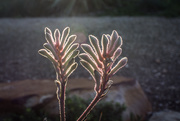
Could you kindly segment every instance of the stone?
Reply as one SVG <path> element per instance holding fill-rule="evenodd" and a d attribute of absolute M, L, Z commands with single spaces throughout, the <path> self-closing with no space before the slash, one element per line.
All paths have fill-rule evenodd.
<path fill-rule="evenodd" d="M 156 61 L 155 62 L 158 64 L 162 63 L 160 62 L 162 61 L 158 58 L 154 60 Z"/>
<path fill-rule="evenodd" d="M 162 73 L 166 74 L 168 72 L 167 69 L 164 68 L 162 71 Z"/>
<path fill-rule="evenodd" d="M 153 113 L 153 114 L 150 119 L 149 121 L 180 121 L 180 113 L 179 112 L 171 111 L 159 111 L 161 112 L 157 112 Z"/>
<path fill-rule="evenodd" d="M 3 100 L 14 101 L 18 103 L 18 104 L 21 103 L 26 107 L 32 107 L 40 104 L 45 102 L 45 101 L 55 97 L 56 100 L 56 86 L 53 80 L 21 80 L 23 81 L 6 82 L 0 83 L 0 99 Z M 83 95 L 85 95 L 88 93 L 93 96 L 93 94 L 90 94 L 94 92 L 93 88 L 94 86 L 94 82 L 92 79 L 90 80 L 86 78 L 77 78 L 75 79 L 70 79 L 67 86 L 67 90 L 69 90 L 71 96 L 72 95 L 77 95 L 82 97 L 85 99 L 86 99 L 90 96 L 87 96 L 87 98 Z M 131 78 L 119 77 L 115 76 L 112 78 L 114 81 L 114 83 L 112 89 L 115 89 L 117 84 L 121 82 L 122 81 L 126 81 L 131 80 Z"/>
<path fill-rule="evenodd" d="M 0 107 L 2 109 L 7 109 L 11 110 L 12 105 L 15 105 L 17 107 L 27 107 L 32 108 L 41 109 L 50 114 L 55 115 L 59 113 L 59 109 L 58 102 L 56 94 L 56 86 L 53 80 L 21 80 L 23 81 L 19 81 L 7 83 L 0 83 L 0 101 L 4 103 Z M 140 86 L 138 82 L 131 78 L 128 78 L 115 76 L 110 79 L 114 81 L 113 82 L 112 86 L 107 96 L 103 99 L 106 101 L 112 101 L 127 105 L 127 109 L 125 113 L 125 118 L 129 116 L 129 112 L 132 112 L 138 115 L 144 114 L 143 115 L 144 117 L 147 112 L 151 111 L 151 106 L 146 96 Z M 65 96 L 72 96 L 76 95 L 84 99 L 89 99 L 94 97 L 95 96 L 94 87 L 94 81 L 86 78 L 76 78 L 74 79 L 70 79 L 68 80 L 67 89 L 69 93 Z M 19 108 L 14 108 L 15 110 Z"/>

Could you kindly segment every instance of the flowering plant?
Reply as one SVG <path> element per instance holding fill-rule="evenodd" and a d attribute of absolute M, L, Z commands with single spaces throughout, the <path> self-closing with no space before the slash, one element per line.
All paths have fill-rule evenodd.
<path fill-rule="evenodd" d="M 111 35 L 107 34 L 107 35 L 103 34 L 100 43 L 99 41 L 95 36 L 91 35 L 89 37 L 90 45 L 88 44 L 81 44 L 81 47 L 85 53 L 83 53 L 79 54 L 79 50 L 76 49 L 79 47 L 79 44 L 74 42 L 76 39 L 76 35 L 73 35 L 69 36 L 70 31 L 70 27 L 66 27 L 63 31 L 62 36 L 57 28 L 54 33 L 54 39 L 50 29 L 46 27 L 45 30 L 45 36 L 47 41 L 48 42 L 43 45 L 45 49 L 41 49 L 40 48 L 39 53 L 50 60 L 53 64 L 56 72 L 56 80 L 55 82 L 57 86 L 57 99 L 59 100 L 60 118 L 61 121 L 65 121 L 66 120 L 65 113 L 65 95 L 66 87 L 68 79 L 72 72 L 74 72 L 78 65 L 75 61 L 75 57 L 79 56 L 81 65 L 90 73 L 95 83 L 94 90 L 96 93 L 96 95 L 92 101 L 86 109 L 82 114 L 77 120 L 78 121 L 83 121 L 87 116 L 93 108 L 107 93 L 111 86 L 113 82 L 110 78 L 120 69 L 125 66 L 127 62 L 127 58 L 126 57 L 122 58 L 119 62 L 115 64 L 116 61 L 121 54 L 122 50 L 121 48 L 122 44 L 122 40 L 121 36 L 118 35 L 117 31 L 114 30 Z"/>

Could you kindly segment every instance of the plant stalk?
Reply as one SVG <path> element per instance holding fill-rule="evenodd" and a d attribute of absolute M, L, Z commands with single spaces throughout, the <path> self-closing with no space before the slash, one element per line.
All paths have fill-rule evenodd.
<path fill-rule="evenodd" d="M 93 100 L 82 114 L 77 120 L 78 121 L 83 121 L 94 107 L 100 100 L 101 98 L 102 93 L 97 93 Z"/>
<path fill-rule="evenodd" d="M 65 114 L 66 116 L 65 111 L 65 92 L 66 88 L 65 84 L 62 83 L 60 86 L 61 93 L 60 91 L 61 95 L 60 93 L 59 103 L 60 117 L 60 121 L 66 121 L 66 117 Z"/>

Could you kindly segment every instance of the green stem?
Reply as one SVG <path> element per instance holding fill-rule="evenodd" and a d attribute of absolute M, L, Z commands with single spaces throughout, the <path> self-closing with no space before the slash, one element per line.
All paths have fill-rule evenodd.
<path fill-rule="evenodd" d="M 78 121 L 83 121 L 94 107 L 99 101 L 100 101 L 101 97 L 102 94 L 97 93 L 93 100 L 90 104 L 82 114 L 77 120 Z"/>
<path fill-rule="evenodd" d="M 61 94 L 59 96 L 59 103 L 60 117 L 60 121 L 66 121 L 65 112 L 65 92 L 66 88 L 65 84 L 61 83 L 60 87 L 61 93 L 60 91 Z"/>

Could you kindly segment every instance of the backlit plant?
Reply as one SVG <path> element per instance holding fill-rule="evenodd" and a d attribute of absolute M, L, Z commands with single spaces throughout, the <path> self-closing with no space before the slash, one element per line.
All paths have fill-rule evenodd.
<path fill-rule="evenodd" d="M 48 42 L 43 45 L 45 49 L 43 49 L 39 50 L 39 53 L 47 58 L 53 63 L 56 73 L 56 80 L 55 82 L 57 86 L 57 98 L 59 101 L 60 116 L 60 120 L 63 121 L 65 120 L 65 96 L 66 86 L 68 79 L 68 78 L 72 72 L 76 69 L 78 64 L 75 61 L 75 57 L 80 53 L 78 52 L 80 51 L 76 50 L 79 46 L 79 44 L 77 43 L 73 44 L 76 38 L 76 35 L 73 35 L 69 36 L 70 28 L 68 27 L 63 30 L 62 35 L 60 35 L 60 33 L 58 29 L 55 30 L 54 35 L 54 39 L 51 31 L 49 28 L 45 28 L 45 37 L 47 41 Z"/>
<path fill-rule="evenodd" d="M 89 37 L 90 45 L 88 44 L 81 44 L 81 47 L 85 53 L 83 53 L 79 54 L 79 51 L 77 49 L 79 45 L 78 43 L 73 44 L 76 38 L 76 35 L 73 35 L 69 36 L 70 28 L 66 27 L 63 31 L 61 36 L 58 29 L 55 30 L 54 35 L 54 39 L 50 29 L 46 28 L 45 29 L 45 34 L 47 42 L 47 43 L 44 44 L 45 49 L 43 49 L 39 50 L 39 53 L 44 56 L 48 58 L 53 64 L 56 71 L 56 80 L 55 82 L 57 86 L 57 97 L 59 101 L 60 117 L 60 121 L 64 121 L 66 120 L 65 113 L 65 92 L 68 79 L 68 78 L 72 72 L 76 69 L 78 64 L 75 62 L 75 58 L 78 54 L 79 55 L 81 65 L 90 73 L 95 83 L 94 88 L 94 90 L 96 93 L 95 97 L 86 109 L 82 114 L 77 120 L 78 121 L 83 121 L 87 116 L 93 108 L 107 93 L 111 86 L 113 82 L 110 78 L 120 69 L 125 66 L 127 62 L 127 58 L 125 57 L 123 58 L 115 64 L 116 61 L 121 54 L 122 50 L 121 47 L 122 43 L 122 39 L 115 30 L 113 31 L 111 35 L 106 34 L 108 35 L 103 34 L 100 43 L 99 41 L 95 36 L 91 35 Z"/>

